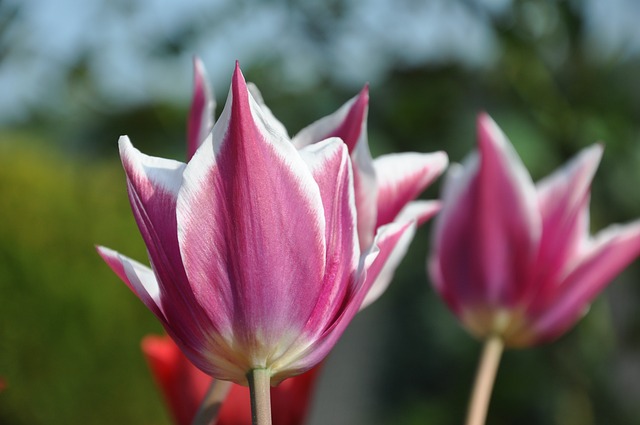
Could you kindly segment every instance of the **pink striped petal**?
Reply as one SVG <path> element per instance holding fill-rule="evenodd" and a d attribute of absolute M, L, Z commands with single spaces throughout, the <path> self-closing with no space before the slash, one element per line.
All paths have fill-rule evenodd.
<path fill-rule="evenodd" d="M 440 211 L 442 205 L 440 201 L 431 200 L 433 201 L 418 200 L 418 201 L 409 202 L 395 217 L 394 221 L 400 222 L 404 221 L 415 220 L 418 226 L 420 226 L 433 217 Z"/>
<path fill-rule="evenodd" d="M 122 162 L 127 176 L 129 198 L 135 218 L 146 245 L 152 267 L 161 290 L 161 295 L 172 301 L 164 305 L 164 313 L 168 324 L 167 331 L 173 335 L 175 340 L 184 342 L 184 346 L 198 347 L 208 338 L 213 325 L 192 292 L 183 290 L 189 286 L 178 243 L 176 216 L 177 193 L 182 183 L 182 176 L 186 165 L 176 161 L 144 155 L 134 148 L 126 137 L 122 137 L 119 143 Z M 180 330 L 176 335 L 169 327 Z M 191 359 L 198 364 L 197 359 Z"/>
<path fill-rule="evenodd" d="M 546 306 L 538 312 L 533 324 L 534 334 L 538 336 L 539 342 L 552 340 L 563 334 L 568 329 L 579 319 L 596 296 L 626 267 L 640 255 L 640 220 L 626 225 L 613 225 L 599 233 L 591 243 L 582 260 L 577 263 L 573 269 L 566 277 Z"/>
<path fill-rule="evenodd" d="M 367 118 L 369 97 L 368 86 L 365 86 L 359 94 L 345 103 L 342 107 L 332 114 L 317 121 L 303 129 L 294 137 L 292 141 L 296 147 L 301 148 L 331 137 L 339 137 L 347 144 L 350 154 L 356 150 L 359 143 L 366 143 L 366 124 Z"/>
<path fill-rule="evenodd" d="M 342 308 L 338 314 L 325 330 L 323 334 L 309 345 L 303 346 L 297 354 L 288 358 L 291 362 L 281 369 L 297 374 L 308 370 L 321 361 L 334 346 L 354 316 L 358 311 L 367 293 L 377 278 L 385 263 L 396 247 L 405 237 L 406 232 L 413 233 L 415 229 L 415 224 L 411 222 L 392 223 L 379 229 L 374 242 L 361 258 L 358 273 L 351 278 L 349 289 L 345 296 Z M 275 374 L 272 379 L 272 383 L 286 377 Z"/>
<path fill-rule="evenodd" d="M 207 335 L 206 330 L 207 322 L 194 323 L 194 317 L 201 313 L 198 304 L 194 303 L 190 308 L 195 312 L 191 313 L 182 304 L 180 299 L 171 298 L 169 302 L 164 302 L 166 296 L 163 292 L 163 285 L 157 279 L 151 269 L 131 259 L 105 247 L 97 247 L 98 253 L 118 276 L 160 321 L 166 330 L 179 345 L 192 362 L 205 371 L 221 375 L 234 368 L 224 359 L 209 359 L 206 349 L 202 349 L 207 342 L 214 343 L 220 343 L 214 335 Z M 222 346 L 219 351 L 228 353 L 228 347 Z M 227 354 L 226 358 L 230 358 L 230 354 Z"/>
<path fill-rule="evenodd" d="M 448 158 L 445 152 L 438 152 L 427 154 L 410 152 L 404 153 L 385 155 L 378 157 L 373 161 L 378 183 L 377 208 L 378 212 L 377 221 L 377 227 L 391 222 L 408 203 L 413 200 L 445 170 L 448 164 Z"/>
<path fill-rule="evenodd" d="M 530 286 L 531 267 L 536 254 L 541 230 L 540 218 L 537 212 L 535 188 L 525 168 L 498 126 L 484 113 L 478 120 L 479 157 L 472 158 L 458 178 L 450 178 L 443 196 L 443 209 L 436 222 L 435 252 L 437 256 L 432 262 L 432 273 L 437 287 L 451 293 L 442 295 L 448 300 L 469 305 L 479 304 L 508 307 L 517 302 Z"/>
<path fill-rule="evenodd" d="M 399 241 L 394 250 L 383 267 L 364 300 L 361 309 L 366 308 L 374 302 L 385 292 L 392 280 L 396 270 L 403 259 L 413 238 L 414 232 L 407 232 L 401 241 Z M 441 207 L 440 201 L 414 201 L 405 206 L 396 217 L 394 222 L 398 223 L 402 223 L 415 221 L 417 226 L 422 224 L 437 214 Z"/>
<path fill-rule="evenodd" d="M 166 318 L 163 312 L 159 285 L 152 270 L 141 264 L 106 247 L 100 246 L 96 247 L 99 254 L 107 264 L 116 274 L 130 289 L 158 318 L 164 324 L 166 324 Z"/>
<path fill-rule="evenodd" d="M 314 178 L 318 184 L 323 202 L 326 223 L 325 236 L 327 247 L 325 275 L 321 290 L 313 312 L 306 323 L 304 332 L 309 339 L 313 339 L 315 335 L 323 331 L 327 323 L 331 323 L 342 306 L 350 276 L 357 268 L 360 255 L 356 230 L 356 210 L 353 189 L 353 180 L 347 148 L 341 139 L 333 138 L 301 149 L 300 154 L 308 165 Z"/>
<path fill-rule="evenodd" d="M 557 274 L 563 272 L 563 266 L 576 254 L 582 243 L 587 240 L 589 229 L 588 213 L 589 191 L 591 182 L 601 158 L 603 150 L 602 145 L 595 145 L 584 150 L 571 161 L 555 172 L 538 183 L 537 187 L 539 208 L 542 215 L 543 227 L 538 262 L 536 269 L 540 281 L 552 281 Z"/>
<path fill-rule="evenodd" d="M 466 223 L 464 208 L 458 207 L 458 203 L 464 198 L 473 180 L 478 173 L 479 159 L 476 152 L 468 157 L 463 165 L 455 163 L 449 166 L 444 181 L 441 198 L 442 199 L 441 212 L 436 218 L 433 233 L 433 245 L 427 264 L 427 270 L 435 289 L 456 314 L 460 312 L 461 305 L 470 300 L 476 302 L 483 295 L 471 281 L 471 277 L 467 271 L 466 263 L 462 262 L 462 258 L 466 259 L 469 257 L 462 257 L 459 261 L 466 267 L 460 267 L 458 273 L 452 274 L 455 270 L 448 270 L 446 281 L 441 268 L 443 263 L 450 263 L 441 257 L 454 253 L 452 249 L 444 253 L 445 238 L 452 240 L 462 238 L 467 227 L 465 224 L 464 229 L 457 229 L 454 223 Z M 460 291 L 460 297 L 456 294 Z"/>
<path fill-rule="evenodd" d="M 367 132 L 367 126 L 368 103 L 369 99 L 368 86 L 365 86 L 358 96 L 351 99 L 336 112 L 317 121 L 299 132 L 292 141 L 296 147 L 301 148 L 320 141 L 330 137 L 339 137 L 347 144 L 352 160 L 354 175 L 355 192 L 358 215 L 358 232 L 361 250 L 370 246 L 375 233 L 377 212 L 377 185 L 374 167 L 368 145 Z"/>
<path fill-rule="evenodd" d="M 144 155 L 132 146 L 128 138 L 124 135 L 119 141 L 121 159 L 127 178 L 129 198 L 135 218 L 148 250 L 150 258 L 161 282 L 165 282 L 172 287 L 186 280 L 178 246 L 175 210 L 178 191 L 182 183 L 182 175 L 186 165 L 176 161 Z"/>
<path fill-rule="evenodd" d="M 398 234 L 391 232 L 386 232 L 381 234 L 377 243 L 380 246 L 387 246 L 387 244 L 395 244 L 395 245 L 384 262 L 376 261 L 376 267 L 382 266 L 382 268 L 368 271 L 368 279 L 372 279 L 377 274 L 361 305 L 360 310 L 364 309 L 374 302 L 385 292 L 389 285 L 398 266 L 404 257 L 415 234 L 416 226 L 416 222 L 409 220 L 397 220 L 395 223 L 408 226 L 404 232 L 400 234 L 400 238 L 396 241 Z M 391 238 L 391 242 L 386 240 Z"/>
<path fill-rule="evenodd" d="M 195 56 L 193 61 L 194 71 L 194 89 L 187 127 L 187 160 L 190 160 L 197 149 L 204 141 L 214 125 L 214 116 L 216 104 L 214 95 L 209 85 L 205 68 L 203 62 Z"/>
<path fill-rule="evenodd" d="M 311 312 L 318 297 L 325 268 L 325 226 L 323 206 L 319 189 L 308 168 L 286 136 L 277 132 L 248 92 L 241 71 L 236 67 L 227 103 L 212 132 L 212 138 L 206 140 L 185 169 L 183 185 L 178 196 L 177 210 L 178 232 L 182 257 L 192 290 L 223 334 L 231 335 L 251 355 L 250 366 L 257 367 L 266 362 L 275 347 L 290 338 L 297 336 Z"/>
<path fill-rule="evenodd" d="M 176 161 L 145 155 L 133 147 L 127 137 L 123 136 L 119 141 L 121 159 L 127 178 L 129 198 L 135 218 L 148 250 L 151 261 L 161 283 L 166 283 L 169 296 L 175 296 L 180 292 L 179 285 L 187 280 L 180 256 L 177 236 L 177 229 L 175 211 L 178 191 L 182 183 L 182 175 L 186 164 Z"/>

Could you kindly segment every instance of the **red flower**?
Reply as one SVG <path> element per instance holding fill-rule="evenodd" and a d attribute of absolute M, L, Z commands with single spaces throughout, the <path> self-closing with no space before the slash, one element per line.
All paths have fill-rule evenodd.
<path fill-rule="evenodd" d="M 213 379 L 199 370 L 185 356 L 169 336 L 148 336 L 142 340 L 142 349 L 158 385 L 161 389 L 171 412 L 172 417 L 177 425 L 190 425 Z M 305 373 L 286 380 L 276 387 L 271 387 L 271 395 L 273 423 L 280 425 L 298 425 L 304 423 L 308 410 L 315 381 L 320 367 L 316 367 Z M 251 425 L 251 414 L 248 387 L 233 384 L 231 389 L 221 408 L 216 425 Z"/>

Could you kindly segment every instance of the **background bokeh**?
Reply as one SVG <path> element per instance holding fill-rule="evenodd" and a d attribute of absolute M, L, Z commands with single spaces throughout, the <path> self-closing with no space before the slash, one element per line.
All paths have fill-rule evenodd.
<path fill-rule="evenodd" d="M 606 152 L 592 188 L 592 231 L 640 216 L 640 3 L 633 0 L 434 0 L 356 1 L 230 0 L 113 0 L 79 2 L 72 0 L 0 0 L 0 375 L 7 385 L 0 395 L 0 424 L 166 424 L 170 422 L 138 348 L 144 334 L 162 332 L 158 322 L 97 257 L 93 244 L 107 245 L 142 261 L 146 253 L 130 212 L 117 152 L 117 136 L 126 133 L 143 152 L 183 160 L 187 109 L 191 92 L 191 55 L 202 56 L 220 105 L 224 102 L 235 59 L 239 59 L 246 78 L 258 84 L 268 105 L 293 134 L 312 121 L 332 112 L 370 82 L 369 134 L 373 156 L 394 151 L 447 151 L 452 161 L 460 161 L 474 147 L 476 113 L 487 110 L 509 136 L 535 179 L 541 178 L 582 148 L 603 140 Z M 461 424 L 481 345 L 465 333 L 435 295 L 424 272 L 430 234 L 429 223 L 420 230 L 387 295 L 356 318 L 325 366 L 309 424 Z M 506 352 L 499 372 L 489 416 L 489 424 L 640 425 L 640 265 L 635 263 L 596 301 L 583 321 L 559 341 L 539 348 Z M 438 197 L 440 182 L 424 195 Z"/>

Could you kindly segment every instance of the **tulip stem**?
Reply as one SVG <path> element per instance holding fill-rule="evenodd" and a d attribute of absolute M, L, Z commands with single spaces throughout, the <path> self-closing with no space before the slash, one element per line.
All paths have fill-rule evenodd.
<path fill-rule="evenodd" d="M 214 379 L 211 384 L 192 422 L 192 425 L 210 425 L 215 424 L 222 404 L 226 398 L 231 388 L 232 384 L 231 382 Z"/>
<path fill-rule="evenodd" d="M 502 339 L 498 336 L 491 336 L 486 340 L 480 361 L 478 366 L 477 373 L 467 415 L 466 425 L 484 425 L 485 423 L 491 395 L 504 345 Z"/>
<path fill-rule="evenodd" d="M 252 416 L 252 425 L 272 425 L 271 412 L 270 389 L 271 374 L 269 369 L 252 369 L 247 376 L 250 389 Z"/>

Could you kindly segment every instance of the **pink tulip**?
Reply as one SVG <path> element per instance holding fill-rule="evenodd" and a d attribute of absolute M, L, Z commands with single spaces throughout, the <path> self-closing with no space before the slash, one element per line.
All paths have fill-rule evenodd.
<path fill-rule="evenodd" d="M 302 131 L 293 141 L 298 148 L 321 141 L 331 136 L 341 137 L 348 145 L 353 161 L 363 156 L 367 161 L 362 168 L 372 172 L 371 176 L 365 175 L 373 185 L 373 190 L 363 192 L 363 196 L 356 199 L 356 208 L 358 215 L 369 221 L 374 220 L 377 227 L 387 224 L 394 219 L 403 220 L 417 219 L 421 224 L 436 213 L 440 204 L 435 201 L 411 201 L 444 170 L 448 162 L 444 153 L 390 155 L 384 156 L 376 161 L 384 184 L 377 184 L 374 168 L 368 149 L 366 135 L 366 122 L 368 103 L 368 91 L 366 87 L 359 95 L 351 100 L 337 112 Z M 189 418 L 177 422 L 189 424 L 212 379 L 198 370 L 176 351 L 177 347 L 168 340 L 147 339 L 143 345 L 148 359 L 163 358 L 164 367 L 151 367 L 156 379 L 160 383 L 174 417 Z M 207 81 L 205 69 L 200 60 L 194 59 L 194 91 L 187 129 L 187 157 L 191 158 L 199 146 L 204 141 L 214 125 L 215 100 Z M 382 293 L 388 284 L 397 265 L 403 257 L 411 238 L 403 238 L 397 245 L 362 305 L 369 304 Z M 285 395 L 292 392 L 286 388 L 305 390 L 298 396 L 308 399 L 317 375 L 317 367 L 310 372 L 291 378 L 277 388 L 285 387 Z M 278 423 L 302 423 L 307 408 L 296 408 L 302 404 L 298 401 L 288 404 L 281 402 L 281 410 L 274 410 L 274 420 Z M 240 403 L 235 395 L 242 391 L 248 399 L 247 389 L 240 390 L 234 386 L 222 409 L 220 424 L 226 423 L 230 420 L 224 416 L 228 405 L 238 405 L 234 417 L 250 422 L 250 412 L 248 403 Z M 263 101 L 258 89 L 250 83 L 249 88 L 265 114 L 269 116 L 281 132 L 286 133 L 285 127 L 277 121 Z M 360 237 L 360 246 L 364 247 L 371 242 L 375 233 L 375 227 L 364 228 L 366 237 Z M 278 403 L 280 391 L 272 390 L 274 408 Z M 377 217 L 378 208 L 375 204 L 379 199 L 382 203 L 381 208 L 387 211 Z M 171 370 L 173 378 L 169 381 L 163 377 L 166 370 Z M 203 379 L 193 379 L 198 375 Z M 404 208 L 402 215 L 397 213 Z M 360 157 L 353 152 L 360 152 Z M 360 188 L 356 183 L 356 190 Z"/>
<path fill-rule="evenodd" d="M 131 206 L 149 253 L 152 269 L 113 251 L 99 246 L 100 254 L 116 273 L 157 317 L 191 362 L 212 377 L 247 385 L 247 373 L 257 369 L 269 372 L 273 384 L 312 368 L 326 356 L 359 308 L 366 294 L 399 241 L 412 235 L 413 222 L 392 223 L 379 229 L 372 245 L 361 255 L 357 237 L 355 199 L 351 167 L 346 145 L 339 139 L 331 138 L 298 151 L 248 91 L 240 69 L 236 67 L 226 106 L 212 131 L 187 164 L 142 154 L 123 136 L 120 141 L 120 152 L 127 179 Z"/>
<path fill-rule="evenodd" d="M 507 346 L 528 346 L 552 340 L 563 334 L 579 320 L 593 300 L 613 278 L 640 254 L 640 220 L 624 226 L 612 226 L 590 237 L 588 207 L 590 195 L 590 184 L 604 150 L 600 144 L 584 150 L 565 166 L 535 185 L 510 143 L 490 117 L 484 114 L 478 118 L 478 150 L 461 166 L 453 167 L 448 175 L 443 192 L 443 208 L 435 224 L 435 234 L 429 270 L 436 289 L 469 331 L 480 338 L 499 336 Z"/>
<path fill-rule="evenodd" d="M 147 336 L 142 343 L 142 348 L 158 385 L 162 391 L 176 425 L 190 425 L 212 381 L 211 377 L 203 373 L 189 362 L 170 337 Z M 273 423 L 281 425 L 302 425 L 307 415 L 315 381 L 320 367 L 316 367 L 300 375 L 283 381 L 280 385 L 271 388 Z M 222 406 L 215 425 L 251 425 L 251 411 L 249 407 L 249 388 L 233 384 Z"/>

